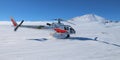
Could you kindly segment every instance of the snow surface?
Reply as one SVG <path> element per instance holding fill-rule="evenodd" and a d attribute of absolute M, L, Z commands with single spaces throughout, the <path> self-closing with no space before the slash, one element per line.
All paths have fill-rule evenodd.
<path fill-rule="evenodd" d="M 82 18 L 79 18 L 75 19 L 70 21 L 68 21 L 73 23 L 76 25 L 70 24 L 76 31 L 76 34 L 72 35 L 71 36 L 69 39 L 56 39 L 49 35 L 52 33 L 52 32 L 48 30 L 40 30 L 23 28 L 19 28 L 17 32 L 15 32 L 13 31 L 14 27 L 13 28 L 11 22 L 0 22 L 0 60 L 120 60 L 120 23 L 104 24 L 98 22 L 89 22 L 88 24 L 88 20 L 86 23 L 81 22 L 81 19 Z M 39 24 L 44 24 L 47 22 L 27 22 L 23 24 L 36 24 L 41 25 Z M 82 19 L 87 19 L 90 21 L 94 18 L 84 16 Z M 102 19 L 101 19 L 102 21 L 104 20 Z M 67 24 L 69 23 L 64 23 Z"/>

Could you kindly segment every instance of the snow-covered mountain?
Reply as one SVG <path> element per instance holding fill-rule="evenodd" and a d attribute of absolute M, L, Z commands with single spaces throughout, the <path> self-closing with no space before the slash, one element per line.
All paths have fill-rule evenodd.
<path fill-rule="evenodd" d="M 70 22 L 74 24 L 74 25 L 81 26 L 83 27 L 84 24 L 84 27 L 90 27 L 90 26 L 96 28 L 101 26 L 105 26 L 110 27 L 110 26 L 114 27 L 119 26 L 120 28 L 120 22 L 118 21 L 114 21 L 108 20 L 103 17 L 93 14 L 87 14 L 80 16 L 72 18 L 73 19 L 68 20 L 68 22 Z M 98 26 L 95 26 L 96 25 Z"/>
<path fill-rule="evenodd" d="M 76 17 L 71 19 L 72 21 L 84 23 L 93 22 L 105 23 L 107 20 L 108 22 L 108 20 L 100 16 L 93 14 L 87 14 L 85 15 Z"/>

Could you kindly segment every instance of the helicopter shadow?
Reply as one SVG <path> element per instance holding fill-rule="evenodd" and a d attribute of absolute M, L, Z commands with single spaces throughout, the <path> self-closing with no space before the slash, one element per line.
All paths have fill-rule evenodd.
<path fill-rule="evenodd" d="M 93 40 L 95 39 L 84 37 L 71 37 L 66 39 L 72 40 L 76 40 L 85 41 L 89 40 Z M 49 40 L 46 38 L 39 38 L 37 39 L 26 39 L 28 40 L 39 41 L 43 42 Z"/>
<path fill-rule="evenodd" d="M 39 41 L 43 42 L 41 41 L 47 41 L 49 39 L 44 38 L 40 38 L 38 39 L 26 39 L 29 40 Z"/>
<path fill-rule="evenodd" d="M 69 37 L 71 38 L 67 38 L 71 40 L 76 40 L 85 41 L 89 40 L 93 40 L 95 39 L 84 37 Z"/>

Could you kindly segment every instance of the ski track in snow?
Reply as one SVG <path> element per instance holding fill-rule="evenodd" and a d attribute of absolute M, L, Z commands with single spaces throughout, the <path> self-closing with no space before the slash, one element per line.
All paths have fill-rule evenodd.
<path fill-rule="evenodd" d="M 115 46 L 120 47 L 120 45 L 113 43 L 111 43 L 104 41 L 97 40 L 98 37 L 95 37 L 94 41 L 98 41 L 98 42 L 107 44 Z"/>

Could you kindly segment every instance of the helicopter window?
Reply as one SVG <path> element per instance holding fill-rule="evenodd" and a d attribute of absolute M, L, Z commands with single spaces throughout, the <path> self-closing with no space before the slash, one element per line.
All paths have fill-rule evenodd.
<path fill-rule="evenodd" d="M 70 28 L 70 32 L 72 33 L 73 32 L 73 28 Z"/>
<path fill-rule="evenodd" d="M 64 27 L 65 30 L 68 30 L 66 29 L 68 28 Z"/>
<path fill-rule="evenodd" d="M 69 30 L 69 27 L 64 27 L 65 30 Z"/>

